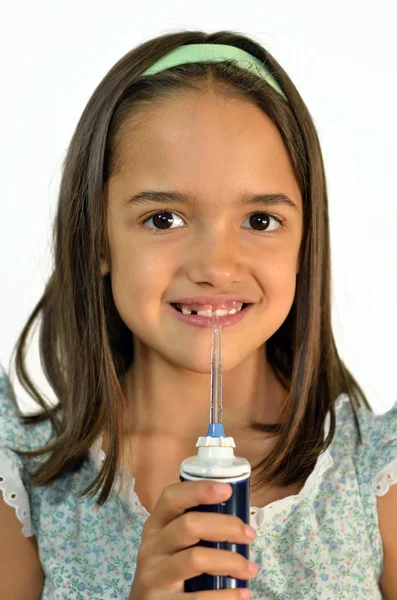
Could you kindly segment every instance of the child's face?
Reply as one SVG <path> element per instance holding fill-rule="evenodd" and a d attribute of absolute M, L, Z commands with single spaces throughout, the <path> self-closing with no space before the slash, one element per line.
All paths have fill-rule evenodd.
<path fill-rule="evenodd" d="M 276 126 L 259 108 L 241 100 L 218 98 L 212 95 L 180 94 L 160 104 L 139 122 L 124 124 L 121 142 L 121 170 L 107 182 L 107 230 L 111 256 L 110 264 L 102 262 L 101 274 L 110 273 L 115 303 L 121 317 L 143 350 L 182 368 L 208 374 L 210 367 L 211 328 L 199 328 L 188 325 L 175 318 L 167 305 L 173 299 L 196 295 L 242 294 L 256 303 L 239 323 L 223 328 L 223 368 L 226 372 L 263 345 L 279 328 L 287 316 L 294 298 L 302 229 L 302 198 L 288 155 Z M 123 201 L 143 190 L 177 191 L 197 197 L 197 205 L 157 203 L 123 206 Z M 244 194 L 284 193 L 296 204 L 296 209 L 283 204 L 268 207 L 260 205 L 238 205 L 237 200 Z M 283 228 L 273 218 L 267 223 L 274 236 L 262 232 L 267 227 L 248 217 L 260 211 L 267 212 L 283 219 Z M 172 224 L 165 225 L 167 214 L 141 224 L 158 210 L 163 211 L 168 207 Z"/>

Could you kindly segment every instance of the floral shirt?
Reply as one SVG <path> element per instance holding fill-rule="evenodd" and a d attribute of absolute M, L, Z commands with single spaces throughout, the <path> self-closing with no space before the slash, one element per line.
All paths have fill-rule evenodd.
<path fill-rule="evenodd" d="M 295 600 L 377 600 L 383 598 L 379 585 L 383 567 L 382 542 L 378 526 L 376 499 L 397 482 L 397 402 L 391 410 L 381 415 L 372 414 L 364 408 L 357 410 L 364 444 L 355 451 L 356 430 L 349 398 L 342 394 L 337 400 L 337 427 L 331 446 L 320 456 L 313 471 L 298 494 L 274 502 L 264 507 L 251 507 L 251 524 L 257 531 L 257 536 L 250 548 L 250 558 L 261 566 L 258 574 L 250 583 L 252 599 Z M 30 425 L 22 425 L 10 397 L 10 392 L 0 368 L 0 488 L 7 504 L 14 507 L 25 537 L 36 536 L 45 579 L 42 600 L 105 600 L 109 599 L 128 600 L 144 523 L 149 515 L 134 490 L 134 478 L 121 468 L 111 495 L 103 507 L 97 508 L 94 499 L 82 499 L 77 496 L 94 478 L 104 458 L 101 437 L 96 440 L 78 471 L 65 473 L 51 483 L 41 487 L 33 487 L 28 480 L 26 459 L 30 470 L 45 456 L 29 459 L 21 458 L 5 446 L 31 449 L 40 447 L 54 435 L 49 420 Z M 329 414 L 325 434 L 329 429 Z"/>

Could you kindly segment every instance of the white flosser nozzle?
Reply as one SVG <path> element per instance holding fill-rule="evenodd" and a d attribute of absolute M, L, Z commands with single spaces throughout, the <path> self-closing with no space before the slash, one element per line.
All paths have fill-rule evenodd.
<path fill-rule="evenodd" d="M 211 381 L 210 404 L 210 422 L 206 436 L 217 437 L 225 437 L 224 427 L 222 421 L 222 358 L 221 327 L 215 309 L 212 313 L 212 336 L 211 359 Z"/>

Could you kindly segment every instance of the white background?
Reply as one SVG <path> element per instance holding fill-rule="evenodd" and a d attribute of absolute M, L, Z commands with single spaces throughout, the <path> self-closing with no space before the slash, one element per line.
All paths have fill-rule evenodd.
<path fill-rule="evenodd" d="M 42 293 L 51 268 L 51 225 L 55 210 L 62 161 L 75 126 L 93 90 L 119 57 L 150 37 L 186 28 L 206 31 L 233 30 L 255 38 L 268 48 L 294 81 L 312 115 L 320 137 L 328 181 L 332 243 L 333 323 L 340 354 L 363 388 L 375 412 L 384 413 L 397 401 L 396 365 L 397 307 L 396 165 L 397 103 L 396 74 L 397 41 L 392 1 L 367 4 L 361 0 L 323 2 L 303 0 L 260 1 L 245 3 L 225 1 L 175 2 L 78 0 L 34 1 L 0 0 L 1 121 L 0 146 L 1 192 L 0 234 L 0 362 L 8 371 L 11 352 L 19 332 Z M 34 376 L 49 399 L 54 398 L 40 371 L 37 343 L 33 343 L 28 359 Z M 22 410 L 30 411 L 35 405 L 13 379 Z"/>

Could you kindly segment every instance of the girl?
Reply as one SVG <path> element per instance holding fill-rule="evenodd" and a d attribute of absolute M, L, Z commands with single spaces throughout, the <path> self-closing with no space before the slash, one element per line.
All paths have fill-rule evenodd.
<path fill-rule="evenodd" d="M 397 404 L 385 415 L 374 415 L 365 395 L 339 357 L 331 326 L 330 261 L 327 189 L 319 140 L 308 110 L 288 75 L 262 46 L 246 36 L 224 31 L 210 34 L 188 31 L 167 34 L 142 44 L 122 58 L 97 86 L 82 115 L 66 155 L 54 231 L 55 265 L 44 292 L 17 341 L 15 361 L 18 379 L 43 410 L 34 417 L 21 416 L 6 373 L 1 384 L 1 473 L 2 503 L 1 598 L 167 600 L 192 597 L 183 592 L 183 581 L 200 573 L 229 574 L 249 581 L 252 598 L 396 599 L 397 527 Z M 235 438 L 236 452 L 252 464 L 251 531 L 237 517 L 184 511 L 199 504 L 215 504 L 230 496 L 230 485 L 221 493 L 212 482 L 178 482 L 181 460 L 196 453 L 196 438 L 206 433 L 209 409 L 211 321 L 185 314 L 195 310 L 241 311 L 239 316 L 222 316 L 224 421 L 226 434 Z M 28 375 L 24 358 L 30 330 L 41 316 L 40 347 L 44 372 L 60 403 L 51 408 Z M 254 568 L 238 553 L 195 546 L 199 540 L 251 543 Z M 249 590 L 230 589 L 195 593 L 194 600 L 236 600 Z"/>

